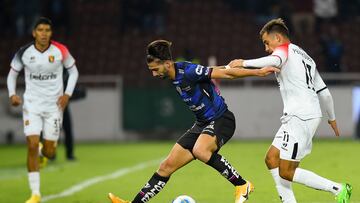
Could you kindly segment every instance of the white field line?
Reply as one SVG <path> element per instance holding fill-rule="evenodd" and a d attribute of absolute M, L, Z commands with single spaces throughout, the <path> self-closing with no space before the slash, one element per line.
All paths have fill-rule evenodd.
<path fill-rule="evenodd" d="M 141 170 L 148 167 L 159 163 L 161 159 L 156 159 L 158 160 L 154 160 L 136 165 L 131 167 L 125 168 L 120 169 L 110 174 L 99 176 L 86 180 L 67 189 L 57 194 L 48 195 L 43 197 L 42 198 L 42 202 L 46 202 L 53 199 L 56 199 L 72 195 L 75 193 L 80 191 L 95 184 L 108 180 L 116 179 L 117 178 L 128 174 L 137 171 Z"/>

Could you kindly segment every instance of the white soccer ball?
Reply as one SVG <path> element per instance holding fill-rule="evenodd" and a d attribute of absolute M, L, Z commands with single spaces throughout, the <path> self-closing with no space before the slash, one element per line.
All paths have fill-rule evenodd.
<path fill-rule="evenodd" d="M 194 199 L 189 196 L 185 195 L 181 195 L 174 199 L 172 203 L 196 203 Z"/>

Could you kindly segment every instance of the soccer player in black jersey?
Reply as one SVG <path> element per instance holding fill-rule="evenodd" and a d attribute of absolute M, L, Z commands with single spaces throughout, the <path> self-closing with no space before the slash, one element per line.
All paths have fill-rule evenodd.
<path fill-rule="evenodd" d="M 227 106 L 211 79 L 232 79 L 250 76 L 264 76 L 278 71 L 276 68 L 268 67 L 260 69 L 229 68 L 226 66 L 206 67 L 188 62 L 173 62 L 171 54 L 171 42 L 164 40 L 157 40 L 150 43 L 147 48 L 147 61 L 148 67 L 153 76 L 158 78 L 170 80 L 181 98 L 195 115 L 196 119 L 194 124 L 184 135 L 179 138 L 167 157 L 160 165 L 158 169 L 131 202 L 134 203 L 145 203 L 161 191 L 173 173 L 193 160 L 197 159 L 210 166 L 216 170 L 236 187 L 235 203 L 240 203 L 245 202 L 248 198 L 249 193 L 253 191 L 254 187 L 252 183 L 242 178 L 236 169 L 221 155 L 218 152 L 223 145 L 232 137 L 235 130 L 235 118 L 232 112 L 228 110 Z M 110 193 L 109 197 L 113 203 L 130 203 L 130 201 L 123 200 Z"/>

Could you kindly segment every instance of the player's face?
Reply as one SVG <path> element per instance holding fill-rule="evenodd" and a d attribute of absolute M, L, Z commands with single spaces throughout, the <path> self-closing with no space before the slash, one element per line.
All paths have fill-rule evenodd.
<path fill-rule="evenodd" d="M 265 51 L 271 54 L 275 49 L 277 47 L 281 45 L 281 40 L 277 34 L 275 33 L 270 33 L 272 34 L 266 33 L 265 32 L 262 36 L 262 40 L 264 45 L 265 45 Z"/>
<path fill-rule="evenodd" d="M 49 45 L 52 34 L 51 26 L 46 24 L 39 24 L 33 31 L 33 37 L 35 38 L 35 42 L 41 45 L 42 46 L 47 46 Z"/>
<path fill-rule="evenodd" d="M 168 65 L 167 63 L 157 62 L 153 61 L 155 62 L 148 63 L 148 67 L 150 71 L 151 71 L 153 76 L 161 79 L 165 79 L 169 77 L 167 66 Z"/>

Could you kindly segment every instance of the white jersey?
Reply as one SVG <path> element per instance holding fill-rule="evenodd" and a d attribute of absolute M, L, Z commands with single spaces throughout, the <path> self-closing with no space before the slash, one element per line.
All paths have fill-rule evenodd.
<path fill-rule="evenodd" d="M 289 116 L 296 116 L 303 120 L 322 117 L 319 99 L 317 93 L 327 88 L 326 86 L 316 69 L 316 63 L 305 51 L 296 45 L 289 43 L 276 47 L 272 55 L 280 58 L 280 64 L 278 67 L 282 70 L 278 73 L 276 73 L 276 77 L 279 84 L 281 94 L 284 106 L 283 113 L 283 119 Z"/>
<path fill-rule="evenodd" d="M 57 101 L 60 96 L 63 95 L 63 69 L 74 67 L 75 61 L 65 46 L 52 40 L 50 46 L 46 50 L 42 52 L 37 49 L 33 43 L 22 47 L 15 55 L 11 63 L 11 67 L 14 71 L 19 72 L 24 68 L 25 76 L 25 81 L 26 87 L 24 95 L 24 105 L 30 107 L 29 110 L 41 110 L 54 111 L 58 110 Z"/>

